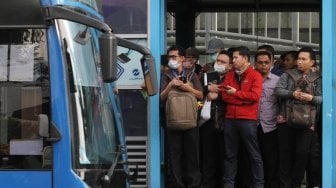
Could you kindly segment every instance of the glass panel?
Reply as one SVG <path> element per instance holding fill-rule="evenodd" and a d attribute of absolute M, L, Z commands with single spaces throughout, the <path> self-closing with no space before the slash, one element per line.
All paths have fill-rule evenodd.
<path fill-rule="evenodd" d="M 226 49 L 232 47 L 244 45 L 248 47 L 252 52 L 256 51 L 257 47 L 263 44 L 269 44 L 274 47 L 277 54 L 278 55 L 286 51 L 297 50 L 304 46 L 310 47 L 319 52 L 320 36 L 320 12 L 203 12 L 198 15 L 202 19 L 199 19 L 200 30 L 196 31 L 196 46 L 202 54 L 207 47 L 207 42 L 212 38 L 219 38 L 223 40 Z M 167 36 L 167 46 L 171 46 L 175 40 L 175 35 L 173 34 Z M 199 61 L 201 65 L 205 64 L 208 60 L 208 56 L 201 56 Z M 177 19 L 169 14 L 166 15 L 173 20 Z M 215 25 L 214 20 L 217 21 L 217 30 L 215 30 Z M 225 29 L 227 24 L 227 32 Z"/>
<path fill-rule="evenodd" d="M 49 73 L 49 65 L 47 51 L 46 31 L 43 29 L 0 29 L 0 64 L 1 68 L 0 87 L 0 169 L 33 169 L 50 168 L 51 164 L 43 163 L 43 154 L 44 148 L 48 148 L 48 145 L 43 142 L 38 133 L 39 128 L 38 123 L 38 115 L 45 114 L 50 118 L 50 96 Z"/>
<path fill-rule="evenodd" d="M 300 13 L 299 16 L 299 31 L 300 33 L 299 38 L 300 36 L 299 41 L 304 42 L 309 42 L 309 13 L 307 13 L 303 12 L 305 13 Z"/>
<path fill-rule="evenodd" d="M 103 13 L 106 23 L 112 27 L 114 33 L 119 34 L 147 34 L 147 0 L 103 0 Z"/>
<path fill-rule="evenodd" d="M 238 24 L 239 24 L 238 20 L 239 22 L 238 18 L 237 13 L 228 13 L 228 20 L 231 20 L 228 23 L 228 32 L 231 32 L 238 33 Z"/>
<path fill-rule="evenodd" d="M 276 38 L 278 38 L 278 24 L 279 16 L 278 12 L 268 12 L 267 15 L 267 37 Z"/>
<path fill-rule="evenodd" d="M 111 102 L 101 76 L 99 57 L 96 37 L 91 37 L 97 34 L 95 30 L 91 28 L 87 29 L 86 26 L 76 23 L 63 20 L 59 20 L 57 25 L 60 32 L 60 36 L 64 43 L 63 43 L 66 53 L 70 86 L 73 87 L 71 95 L 72 109 L 72 115 L 74 119 L 73 127 L 74 133 L 73 148 L 75 152 L 74 159 L 76 162 L 76 168 L 99 168 L 105 164 L 110 165 L 115 159 L 118 144 L 116 134 Z M 84 44 L 75 41 L 77 34 L 87 30 L 90 37 Z"/>
<path fill-rule="evenodd" d="M 320 20 L 319 13 L 315 12 L 312 12 L 311 19 L 312 17 L 312 35 L 311 42 L 313 43 L 317 43 L 317 45 L 320 41 Z"/>
<path fill-rule="evenodd" d="M 252 29 L 253 19 L 251 18 L 253 18 L 252 14 L 254 13 L 241 13 L 241 15 L 242 21 L 241 19 L 242 34 L 248 34 L 252 35 Z"/>
<path fill-rule="evenodd" d="M 144 91 L 140 90 L 120 90 L 120 100 L 123 117 L 124 128 L 126 137 L 127 136 L 147 136 L 147 96 Z"/>
<path fill-rule="evenodd" d="M 292 13 L 288 12 L 282 12 L 281 15 L 281 37 L 279 38 L 284 39 L 291 40 L 292 38 Z"/>
<path fill-rule="evenodd" d="M 256 24 L 255 22 L 256 28 L 256 35 L 259 36 L 265 36 L 265 27 L 266 17 L 264 12 L 258 12 L 254 15 L 256 15 Z"/>
<path fill-rule="evenodd" d="M 225 24 L 226 19 L 225 18 L 226 14 L 224 13 L 218 13 L 217 16 L 217 29 L 221 31 L 225 31 L 225 26 L 226 22 Z"/>
<path fill-rule="evenodd" d="M 143 73 L 141 65 L 141 59 L 143 56 L 142 54 L 135 50 L 130 49 L 119 46 L 118 47 L 117 52 L 119 56 L 118 57 L 118 76 L 117 74 L 118 79 L 116 83 L 117 83 L 117 87 L 120 89 L 142 89 L 143 83 L 144 85 L 144 80 Z M 129 39 L 130 41 L 141 45 L 146 46 L 147 40 L 141 39 Z M 123 59 L 119 57 L 128 57 Z M 124 54 L 122 55 L 119 54 Z"/>

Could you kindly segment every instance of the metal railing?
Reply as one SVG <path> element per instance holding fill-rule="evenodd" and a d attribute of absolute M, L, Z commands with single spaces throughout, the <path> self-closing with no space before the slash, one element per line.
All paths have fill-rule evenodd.
<path fill-rule="evenodd" d="M 201 13 L 196 18 L 195 25 L 196 35 L 196 47 L 201 50 L 204 50 L 207 43 L 213 37 L 221 38 L 224 42 L 225 46 L 228 47 L 243 45 L 248 46 L 251 50 L 255 50 L 259 45 L 266 44 L 272 44 L 276 51 L 282 51 L 295 50 L 304 46 L 309 46 L 316 50 L 319 50 L 320 42 L 320 33 L 319 12 L 259 12 L 229 13 L 225 13 Z M 175 21 L 173 16 L 169 14 L 167 21 L 167 38 L 168 46 L 175 42 Z"/>

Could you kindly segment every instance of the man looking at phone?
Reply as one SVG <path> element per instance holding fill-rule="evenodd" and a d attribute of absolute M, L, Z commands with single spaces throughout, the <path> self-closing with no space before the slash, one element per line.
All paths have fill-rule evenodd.
<path fill-rule="evenodd" d="M 168 157 L 170 160 L 170 164 L 172 175 L 173 183 L 172 187 L 177 188 L 185 188 L 187 187 L 200 188 L 201 184 L 201 175 L 199 165 L 199 132 L 198 127 L 185 130 L 175 130 L 166 128 Z M 183 63 L 185 56 L 185 50 L 181 47 L 173 45 L 167 50 L 169 73 L 161 75 L 160 94 L 161 102 L 165 105 L 167 99 L 170 91 L 176 89 L 193 93 L 198 100 L 203 99 L 203 89 L 197 75 L 183 68 L 182 62 Z M 170 114 L 165 114 L 166 118 Z"/>
<path fill-rule="evenodd" d="M 222 84 L 222 98 L 226 105 L 226 110 L 224 128 L 224 172 L 223 179 L 225 188 L 233 188 L 235 185 L 235 178 L 237 171 L 237 161 L 240 141 L 245 146 L 251 163 L 252 177 L 252 188 L 260 188 L 264 186 L 264 178 L 263 163 L 258 143 L 257 130 L 257 119 L 259 102 L 262 92 L 263 79 L 260 73 L 253 69 L 250 65 L 250 52 L 248 48 L 244 46 L 239 46 L 233 52 L 233 70 L 227 73 Z"/>

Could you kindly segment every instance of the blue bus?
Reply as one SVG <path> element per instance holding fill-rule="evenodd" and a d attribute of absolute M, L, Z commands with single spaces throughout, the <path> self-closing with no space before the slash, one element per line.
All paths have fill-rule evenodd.
<path fill-rule="evenodd" d="M 117 53 L 117 48 L 135 51 L 139 54 L 136 58 L 127 61 L 139 64 L 141 68 L 138 72 L 142 74 L 143 86 L 147 96 L 155 96 L 158 87 L 155 68 L 154 59 L 147 48 L 117 37 L 113 33 L 113 28 L 104 23 L 96 1 L 84 0 L 75 1 L 71 0 L 13 0 L 2 2 L 0 9 L 0 161 L 0 177 L 1 187 L 7 188 L 12 187 L 28 188 L 69 187 L 128 187 L 131 180 L 136 180 L 137 170 L 129 173 L 119 95 L 115 82 L 118 78 L 121 70 L 117 65 L 117 59 L 123 59 Z"/>

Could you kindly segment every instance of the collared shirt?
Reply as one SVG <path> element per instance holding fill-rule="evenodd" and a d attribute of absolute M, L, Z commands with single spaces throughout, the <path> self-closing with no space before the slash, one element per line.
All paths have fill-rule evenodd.
<path fill-rule="evenodd" d="M 274 90 L 279 79 L 279 77 L 274 74 L 270 73 L 263 82 L 262 96 L 261 97 L 259 105 L 259 116 L 258 118 L 261 125 L 264 133 L 266 133 L 272 131 L 276 129 L 276 120 L 277 116 L 279 113 L 280 104 L 278 100 L 278 99 L 274 93 Z"/>

